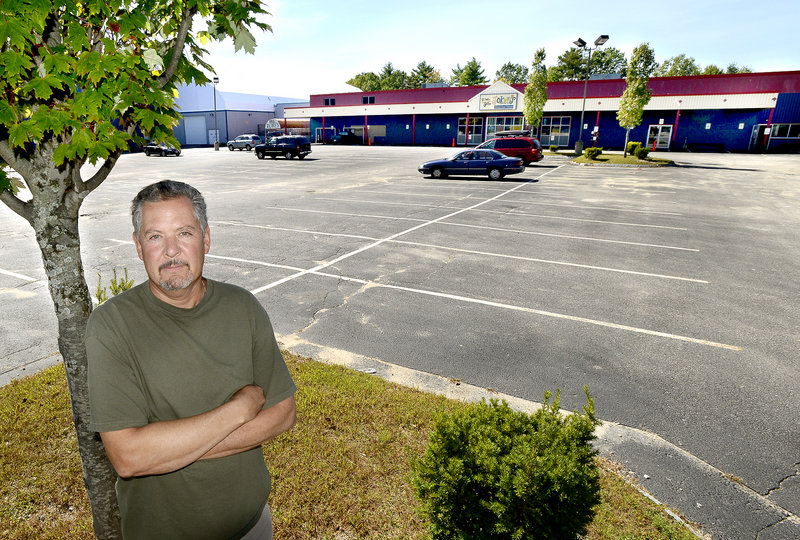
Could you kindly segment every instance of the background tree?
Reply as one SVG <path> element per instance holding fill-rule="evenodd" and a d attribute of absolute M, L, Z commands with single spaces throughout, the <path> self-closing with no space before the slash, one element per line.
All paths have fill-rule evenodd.
<path fill-rule="evenodd" d="M 410 74 L 408 80 L 408 84 L 410 88 L 420 88 L 427 84 L 444 82 L 441 77 L 440 72 L 424 61 L 420 61 Z"/>
<path fill-rule="evenodd" d="M 455 82 L 459 86 L 472 86 L 485 84 L 487 81 L 480 63 L 474 57 L 469 61 L 467 62 L 463 68 L 457 64 L 456 68 L 453 69 L 453 76 L 451 79 L 451 83 Z"/>
<path fill-rule="evenodd" d="M 617 116 L 620 126 L 626 129 L 626 133 L 624 149 L 624 157 L 627 157 L 627 148 L 630 130 L 641 123 L 644 107 L 649 101 L 651 97 L 651 92 L 648 87 L 649 78 L 654 71 L 657 65 L 655 61 L 654 52 L 648 43 L 643 43 L 635 48 L 631 57 L 627 72 L 626 87 L 622 95 Z"/>
<path fill-rule="evenodd" d="M 105 180 L 130 142 L 143 143 L 140 133 L 154 140 L 178 144 L 171 130 L 180 117 L 175 108 L 176 84 L 183 82 L 208 83 L 200 67 L 212 72 L 197 41 L 233 37 L 236 50 L 254 51 L 255 40 L 249 29 L 271 30 L 256 18 L 268 14 L 257 2 L 220 0 L 195 0 L 188 2 L 165 0 L 111 0 L 55 1 L 3 0 L 0 4 L 0 62 L 5 67 L 0 81 L 0 158 L 19 175 L 33 197 L 28 201 L 18 197 L 18 185 L 0 168 L 0 200 L 32 226 L 39 246 L 58 322 L 59 348 L 66 370 L 78 443 L 97 536 L 102 539 L 120 537 L 118 511 L 114 488 L 116 476 L 95 433 L 88 431 L 87 361 L 84 342 L 85 328 L 92 306 L 81 259 L 78 216 L 82 201 Z M 103 163 L 90 178 L 81 176 L 82 165 Z M 206 21 L 207 30 L 193 31 L 194 21 Z"/>
<path fill-rule="evenodd" d="M 542 48 L 536 51 L 532 65 L 529 82 L 525 89 L 523 103 L 523 110 L 525 119 L 527 124 L 534 127 L 538 127 L 542 119 L 544 106 L 547 100 L 546 86 L 547 84 L 547 69 L 545 65 L 545 49 Z"/>
<path fill-rule="evenodd" d="M 709 64 L 703 69 L 702 74 L 705 75 L 714 75 L 723 74 L 724 72 L 722 69 L 717 66 L 713 64 Z"/>
<path fill-rule="evenodd" d="M 732 63 L 727 66 L 726 71 L 727 74 L 746 73 L 752 73 L 752 71 L 749 67 L 745 66 L 738 67 L 736 63 Z"/>
<path fill-rule="evenodd" d="M 550 67 L 548 71 L 548 81 L 554 81 L 584 80 L 585 75 L 585 65 L 586 61 L 582 50 L 575 47 L 571 47 L 559 56 L 556 65 Z"/>
<path fill-rule="evenodd" d="M 390 61 L 382 69 L 379 75 L 381 90 L 392 90 L 408 88 L 408 76 L 405 71 L 395 69 Z"/>
<path fill-rule="evenodd" d="M 684 53 L 670 58 L 660 65 L 659 64 L 653 74 L 655 76 L 685 76 L 700 75 L 701 71 L 693 57 L 687 57 Z"/>
<path fill-rule="evenodd" d="M 495 81 L 502 81 L 508 84 L 523 84 L 528 82 L 529 76 L 528 68 L 522 65 L 509 62 L 507 62 L 497 71 Z"/>
<path fill-rule="evenodd" d="M 618 49 L 613 47 L 605 47 L 594 51 L 591 58 L 591 65 L 590 74 L 621 74 L 622 78 L 625 78 L 627 71 L 627 60 L 624 53 Z"/>
<path fill-rule="evenodd" d="M 363 72 L 349 79 L 346 84 L 356 87 L 363 91 L 368 92 L 376 91 L 381 89 L 381 84 L 380 77 L 373 72 Z"/>
<path fill-rule="evenodd" d="M 558 63 L 548 70 L 548 81 L 556 81 L 584 80 L 586 76 L 587 61 L 586 54 L 582 49 L 572 47 L 558 57 Z M 613 47 L 609 47 L 592 51 L 591 59 L 590 74 L 620 73 L 624 77 L 626 73 L 627 61 L 623 52 Z"/>

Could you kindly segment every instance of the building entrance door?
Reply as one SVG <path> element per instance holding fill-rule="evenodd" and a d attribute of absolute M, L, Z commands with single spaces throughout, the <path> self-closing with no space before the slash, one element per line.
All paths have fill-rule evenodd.
<path fill-rule="evenodd" d="M 768 129 L 770 127 L 764 124 L 753 125 L 749 146 L 749 150 L 755 152 L 760 153 L 766 151 L 769 132 Z"/>
<path fill-rule="evenodd" d="M 647 148 L 653 149 L 653 143 L 655 142 L 656 149 L 660 149 L 669 150 L 671 138 L 672 135 L 673 125 L 659 124 L 657 125 L 650 125 L 648 133 Z"/>
<path fill-rule="evenodd" d="M 469 117 L 469 126 L 467 126 L 467 117 L 458 118 L 458 132 L 456 144 L 460 145 L 466 144 L 473 146 L 480 144 L 483 140 L 483 117 Z"/>

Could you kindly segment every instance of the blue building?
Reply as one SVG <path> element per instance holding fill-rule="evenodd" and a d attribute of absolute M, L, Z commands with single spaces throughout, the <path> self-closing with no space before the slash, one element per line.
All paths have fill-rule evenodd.
<path fill-rule="evenodd" d="M 650 78 L 652 98 L 645 107 L 642 123 L 631 131 L 630 139 L 659 150 L 704 150 L 750 152 L 800 152 L 800 71 Z M 307 106 L 285 108 L 286 118 L 309 119 L 312 139 L 322 143 L 340 130 L 352 130 L 367 144 L 472 146 L 490 138 L 497 132 L 529 129 L 523 117 L 523 95 L 525 86 L 498 82 L 489 86 L 453 87 L 311 95 Z M 547 99 L 541 124 L 532 131 L 544 145 L 571 149 L 581 137 L 587 146 L 595 145 L 610 149 L 623 149 L 626 133 L 615 118 L 626 84 L 624 79 L 597 79 L 588 81 L 584 105 L 584 81 L 548 82 Z"/>

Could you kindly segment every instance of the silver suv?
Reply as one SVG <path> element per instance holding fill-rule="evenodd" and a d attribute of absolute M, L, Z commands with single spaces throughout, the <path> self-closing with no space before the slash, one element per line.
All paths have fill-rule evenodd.
<path fill-rule="evenodd" d="M 228 141 L 227 146 L 230 151 L 236 149 L 249 151 L 262 141 L 260 136 L 253 134 L 244 134 L 236 137 L 234 140 Z"/>

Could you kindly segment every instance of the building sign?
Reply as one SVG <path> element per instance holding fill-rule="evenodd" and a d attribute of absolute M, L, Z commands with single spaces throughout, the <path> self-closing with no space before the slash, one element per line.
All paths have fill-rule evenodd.
<path fill-rule="evenodd" d="M 515 110 L 517 107 L 517 100 L 518 94 L 514 93 L 509 93 L 507 94 L 489 94 L 480 96 L 480 110 Z"/>

